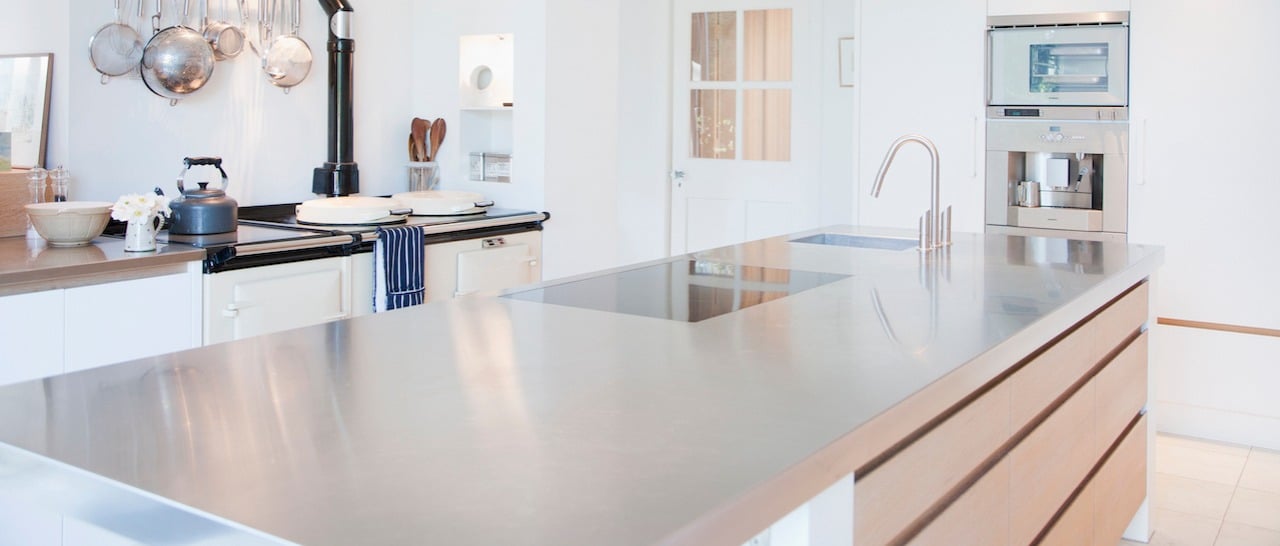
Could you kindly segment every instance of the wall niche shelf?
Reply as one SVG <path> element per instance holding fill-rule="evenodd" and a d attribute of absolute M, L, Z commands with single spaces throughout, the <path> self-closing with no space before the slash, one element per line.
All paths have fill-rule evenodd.
<path fill-rule="evenodd" d="M 459 57 L 461 158 L 464 173 L 475 173 L 470 164 L 473 154 L 484 154 L 510 156 L 513 151 L 513 106 L 507 106 L 513 104 L 514 38 L 512 34 L 493 34 L 467 35 L 460 37 Z M 510 182 L 510 176 L 498 180 L 474 175 L 468 176 L 471 181 Z"/>

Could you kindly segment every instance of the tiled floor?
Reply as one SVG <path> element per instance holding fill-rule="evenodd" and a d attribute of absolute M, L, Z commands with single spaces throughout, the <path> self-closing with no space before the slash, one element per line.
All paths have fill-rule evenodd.
<path fill-rule="evenodd" d="M 1159 434 L 1156 442 L 1153 511 L 1155 533 L 1150 545 L 1209 546 L 1280 546 L 1280 452 Z M 1122 545 L 1139 545 L 1133 542 L 1122 541 Z"/>

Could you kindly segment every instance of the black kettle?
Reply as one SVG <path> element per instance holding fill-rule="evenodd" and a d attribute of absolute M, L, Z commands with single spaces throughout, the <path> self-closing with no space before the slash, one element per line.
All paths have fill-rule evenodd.
<path fill-rule="evenodd" d="M 171 234 L 188 235 L 205 235 L 231 232 L 237 230 L 238 206 L 235 200 L 226 195 L 225 190 L 228 184 L 228 177 L 222 166 L 222 159 L 218 157 L 186 157 L 184 161 L 184 167 L 177 180 L 177 187 L 181 195 L 170 203 L 171 213 L 169 230 Z M 210 189 L 208 181 L 198 183 L 199 189 L 187 190 L 184 186 L 184 177 L 193 166 L 215 166 L 221 175 L 222 185 L 220 189 Z"/>

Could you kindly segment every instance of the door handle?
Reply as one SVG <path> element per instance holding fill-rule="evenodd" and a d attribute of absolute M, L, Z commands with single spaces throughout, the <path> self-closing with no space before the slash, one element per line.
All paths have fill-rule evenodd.
<path fill-rule="evenodd" d="M 670 172 L 670 177 L 677 187 L 682 187 L 683 181 L 686 177 L 686 173 L 681 170 L 674 170 Z"/>
<path fill-rule="evenodd" d="M 226 318 L 237 318 L 241 309 L 241 302 L 233 302 L 227 304 L 225 308 L 221 311 L 221 315 Z"/>

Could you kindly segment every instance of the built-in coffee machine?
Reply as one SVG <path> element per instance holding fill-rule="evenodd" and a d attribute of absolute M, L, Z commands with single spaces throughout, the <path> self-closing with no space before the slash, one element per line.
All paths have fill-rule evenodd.
<path fill-rule="evenodd" d="M 1123 11 L 1075 14 L 989 17 L 989 74 L 986 159 L 986 223 L 988 232 L 1045 235 L 1097 240 L 1124 240 L 1127 231 L 1128 145 L 1127 73 L 1128 14 Z"/>
<path fill-rule="evenodd" d="M 1114 239 L 1103 234 L 1117 234 L 1121 239 L 1127 230 L 1128 126 L 1126 122 L 1087 122 L 1067 120 L 989 119 L 987 126 L 986 177 L 986 223 L 992 232 L 1015 232 L 998 228 L 1025 228 L 1097 233 L 1092 239 Z M 1078 238 L 1087 234 L 1071 234 Z"/>

